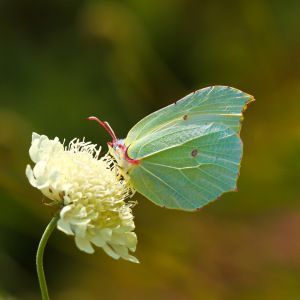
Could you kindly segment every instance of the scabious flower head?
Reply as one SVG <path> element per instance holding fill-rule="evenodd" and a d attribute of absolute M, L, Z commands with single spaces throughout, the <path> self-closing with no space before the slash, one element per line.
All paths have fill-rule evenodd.
<path fill-rule="evenodd" d="M 75 235 L 75 241 L 78 248 L 88 253 L 94 253 L 92 244 L 102 248 L 107 254 L 116 259 L 121 258 L 134 262 L 139 262 L 136 258 L 128 253 L 128 249 L 135 252 L 137 241 L 136 235 L 133 231 L 135 227 L 131 210 L 132 204 L 123 201 L 133 193 L 127 181 L 119 179 L 112 160 L 109 155 L 99 158 L 100 150 L 92 143 L 73 139 L 67 148 L 56 138 L 52 141 L 46 136 L 33 133 L 31 146 L 29 152 L 32 161 L 36 164 L 33 169 L 28 165 L 26 169 L 26 174 L 31 184 L 38 189 L 55 204 L 61 205 L 60 218 L 57 224 L 58 229 L 70 235 Z"/>

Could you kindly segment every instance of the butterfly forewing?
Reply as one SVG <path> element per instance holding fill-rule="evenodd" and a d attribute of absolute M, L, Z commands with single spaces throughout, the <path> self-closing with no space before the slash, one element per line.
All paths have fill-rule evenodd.
<path fill-rule="evenodd" d="M 190 125 L 196 125 L 208 123 L 216 123 L 224 126 L 230 129 L 233 133 L 239 134 L 244 111 L 248 103 L 254 100 L 252 96 L 234 88 L 223 86 L 215 86 L 202 89 L 188 95 L 182 99 L 158 111 L 151 114 L 143 119 L 131 129 L 126 139 L 126 145 L 128 146 L 134 144 L 145 136 L 152 135 L 161 131 L 177 127 L 184 127 Z M 137 157 L 133 157 L 132 158 L 137 159 Z"/>

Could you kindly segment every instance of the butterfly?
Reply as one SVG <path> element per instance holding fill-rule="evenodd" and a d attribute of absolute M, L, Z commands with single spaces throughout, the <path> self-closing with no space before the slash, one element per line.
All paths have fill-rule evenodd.
<path fill-rule="evenodd" d="M 108 143 L 110 153 L 114 158 L 121 175 L 130 182 L 133 188 L 158 205 L 163 207 L 184 210 L 197 210 L 204 205 L 218 198 L 227 191 L 237 191 L 237 183 L 243 150 L 243 145 L 240 137 L 240 133 L 244 112 L 248 104 L 255 100 L 252 96 L 232 87 L 222 86 L 211 86 L 194 92 L 168 106 L 157 111 L 145 117 L 132 128 L 125 139 L 118 139 L 109 124 L 94 117 L 87 118 L 91 120 L 97 120 L 112 136 L 113 141 Z"/>

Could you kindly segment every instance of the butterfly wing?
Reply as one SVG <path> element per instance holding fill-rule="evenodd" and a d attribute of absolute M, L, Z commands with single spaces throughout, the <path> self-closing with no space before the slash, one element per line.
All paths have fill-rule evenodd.
<path fill-rule="evenodd" d="M 242 144 L 240 138 L 228 128 L 218 124 L 210 124 L 206 125 L 190 125 L 180 129 L 182 131 L 171 129 L 165 129 L 163 134 L 148 143 L 141 145 L 140 153 L 148 153 L 152 146 L 152 153 L 143 158 L 140 163 L 130 171 L 131 183 L 135 189 L 155 203 L 161 206 L 178 209 L 189 210 L 194 210 L 219 197 L 222 193 L 235 189 L 240 165 L 240 161 L 242 153 Z M 156 151 L 160 144 L 166 145 L 163 151 L 160 150 Z M 134 151 L 135 155 L 140 156 L 139 152 Z"/>
<path fill-rule="evenodd" d="M 241 122 L 243 119 L 243 113 L 249 103 L 255 99 L 252 96 L 234 88 L 223 86 L 214 86 L 199 90 L 168 106 L 151 114 L 143 119 L 132 128 L 127 137 L 125 142 L 126 146 L 132 145 L 133 148 L 137 146 L 136 142 L 150 135 L 154 136 L 159 132 L 168 129 L 196 124 L 194 125 L 209 123 L 214 123 L 222 125 L 228 128 L 234 133 L 239 134 L 241 127 Z M 142 157 L 131 157 L 134 159 L 138 159 Z"/>
<path fill-rule="evenodd" d="M 255 99 L 251 96 L 233 88 L 222 86 L 216 86 L 203 89 L 190 94 L 179 101 L 148 116 L 140 121 L 129 133 L 124 144 L 128 147 L 128 155 L 131 159 L 140 160 L 139 164 L 135 166 L 129 171 L 130 181 L 133 187 L 156 204 L 170 208 L 189 210 L 194 210 L 217 198 L 224 192 L 236 189 L 236 185 L 242 154 L 242 143 L 239 136 L 244 112 L 248 104 Z"/>

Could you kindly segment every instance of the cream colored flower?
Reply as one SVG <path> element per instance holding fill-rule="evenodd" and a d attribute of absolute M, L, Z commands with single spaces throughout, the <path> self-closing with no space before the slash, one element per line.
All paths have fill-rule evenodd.
<path fill-rule="evenodd" d="M 138 263 L 137 259 L 128 253 L 128 249 L 135 252 L 137 241 L 136 235 L 133 231 L 135 227 L 131 210 L 132 205 L 123 201 L 130 196 L 131 192 L 128 182 L 119 179 L 110 156 L 99 158 L 100 150 L 93 144 L 75 139 L 71 141 L 68 147 L 64 147 L 57 138 L 50 140 L 46 136 L 33 133 L 31 146 L 29 152 L 31 159 L 36 164 L 33 169 L 28 165 L 26 169 L 26 174 L 31 184 L 40 190 L 46 197 L 63 206 L 57 226 L 62 231 L 70 235 L 75 235 L 75 241 L 78 248 L 88 253 L 94 253 L 93 245 L 103 248 L 106 253 L 116 259 L 121 258 Z"/>

